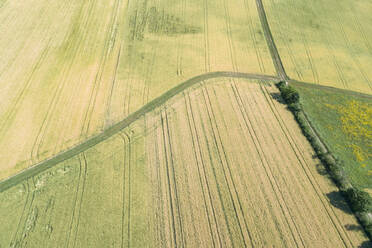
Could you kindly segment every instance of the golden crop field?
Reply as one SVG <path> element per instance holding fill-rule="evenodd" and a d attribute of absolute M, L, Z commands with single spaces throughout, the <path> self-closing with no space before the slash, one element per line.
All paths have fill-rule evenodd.
<path fill-rule="evenodd" d="M 223 0 L 194 0 L 190 1 L 152 0 L 125 1 L 121 0 L 66 1 L 26 0 L 21 2 L 17 1 L 1 1 L 0 14 L 0 100 L 0 178 L 4 178 L 85 140 L 122 119 L 148 102 L 190 77 L 211 71 L 233 71 L 274 74 L 273 66 L 262 31 L 254 1 L 242 0 L 233 1 Z"/>
<path fill-rule="evenodd" d="M 273 0 L 263 0 L 269 24 L 285 68 L 290 77 L 297 80 L 372 94 L 372 2 L 368 0 L 357 0 L 353 1 L 343 0 L 329 0 L 305 1 L 287 0 L 283 1 Z"/>
<path fill-rule="evenodd" d="M 220 78 L 202 82 L 174 97 L 164 105 L 145 115 L 127 128 L 101 143 L 1 193 L 0 203 L 0 247 L 42 247 L 53 246 L 76 247 L 215 247 L 357 247 L 367 240 L 355 218 L 345 206 L 340 206 L 340 195 L 332 182 L 318 172 L 323 168 L 314 157 L 314 152 L 300 130 L 292 115 L 283 105 L 274 99 L 278 92 L 275 86 L 234 78 Z"/>

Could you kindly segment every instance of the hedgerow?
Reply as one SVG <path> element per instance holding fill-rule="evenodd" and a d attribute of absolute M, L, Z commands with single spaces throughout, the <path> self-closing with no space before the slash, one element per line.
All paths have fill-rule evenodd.
<path fill-rule="evenodd" d="M 370 195 L 359 188 L 351 184 L 343 168 L 343 162 L 337 159 L 327 148 L 319 136 L 315 131 L 308 120 L 305 112 L 304 112 L 300 103 L 300 96 L 296 89 L 282 81 L 276 84 L 280 92 L 283 99 L 287 105 L 289 110 L 292 112 L 304 135 L 308 140 L 312 146 L 316 154 L 320 160 L 325 166 L 332 179 L 339 188 L 342 194 L 350 207 L 357 217 L 370 239 L 372 240 L 372 199 Z"/>

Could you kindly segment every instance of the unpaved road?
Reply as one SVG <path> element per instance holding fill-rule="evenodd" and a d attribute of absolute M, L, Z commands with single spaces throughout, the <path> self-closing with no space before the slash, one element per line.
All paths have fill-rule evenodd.
<path fill-rule="evenodd" d="M 210 79 L 223 77 L 251 79 L 261 80 L 263 82 L 279 81 L 281 79 L 274 76 L 254 74 L 234 72 L 212 72 L 205 74 L 199 75 L 188 80 L 180 84 L 147 104 L 121 121 L 108 128 L 101 133 L 93 137 L 88 139 L 84 142 L 79 144 L 48 159 L 36 164 L 29 168 L 15 175 L 1 181 L 0 182 L 0 192 L 2 192 L 18 183 L 39 173 L 90 148 L 91 147 L 110 137 L 125 128 L 138 119 L 147 113 L 159 107 L 169 100 L 169 99 L 194 85 L 202 81 Z"/>

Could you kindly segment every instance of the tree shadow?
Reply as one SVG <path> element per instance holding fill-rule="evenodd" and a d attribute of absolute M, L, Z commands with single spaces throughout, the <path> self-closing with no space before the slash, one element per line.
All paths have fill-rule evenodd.
<path fill-rule="evenodd" d="M 359 225 L 351 224 L 346 224 L 345 226 L 346 230 L 350 231 L 363 232 L 364 232 L 363 228 Z M 365 241 L 359 245 L 358 248 L 365 248 L 369 247 L 372 248 L 372 242 L 370 241 Z"/>
<path fill-rule="evenodd" d="M 328 173 L 326 169 L 323 165 L 318 163 L 317 165 L 316 163 L 316 169 L 319 174 L 323 176 L 327 176 L 328 178 Z"/>
<path fill-rule="evenodd" d="M 372 243 L 369 241 L 365 241 L 360 245 L 359 244 L 358 248 L 371 248 L 372 247 Z"/>
<path fill-rule="evenodd" d="M 277 101 L 282 104 L 286 104 L 284 100 L 281 96 L 281 94 L 276 92 L 277 93 L 270 93 L 271 97 Z"/>
<path fill-rule="evenodd" d="M 326 195 L 329 199 L 331 204 L 335 207 L 345 212 L 345 213 L 352 214 L 352 212 L 347 203 L 340 193 L 336 191 L 334 191 L 327 194 Z"/>
<path fill-rule="evenodd" d="M 360 231 L 364 229 L 359 225 L 351 224 L 350 224 L 346 224 L 345 227 L 347 230 L 352 231 Z"/>

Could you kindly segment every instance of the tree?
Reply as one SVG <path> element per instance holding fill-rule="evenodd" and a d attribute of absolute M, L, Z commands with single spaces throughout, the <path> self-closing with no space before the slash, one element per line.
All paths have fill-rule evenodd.
<path fill-rule="evenodd" d="M 366 212 L 370 210 L 371 202 L 371 198 L 368 193 L 356 188 L 350 188 L 345 191 L 346 196 L 349 200 L 351 204 L 352 209 L 357 212 Z"/>
<path fill-rule="evenodd" d="M 282 92 L 281 92 L 284 99 L 287 104 L 291 104 L 298 103 L 299 101 L 299 94 L 294 88 L 290 86 L 285 86 L 287 87 L 282 87 Z"/>

